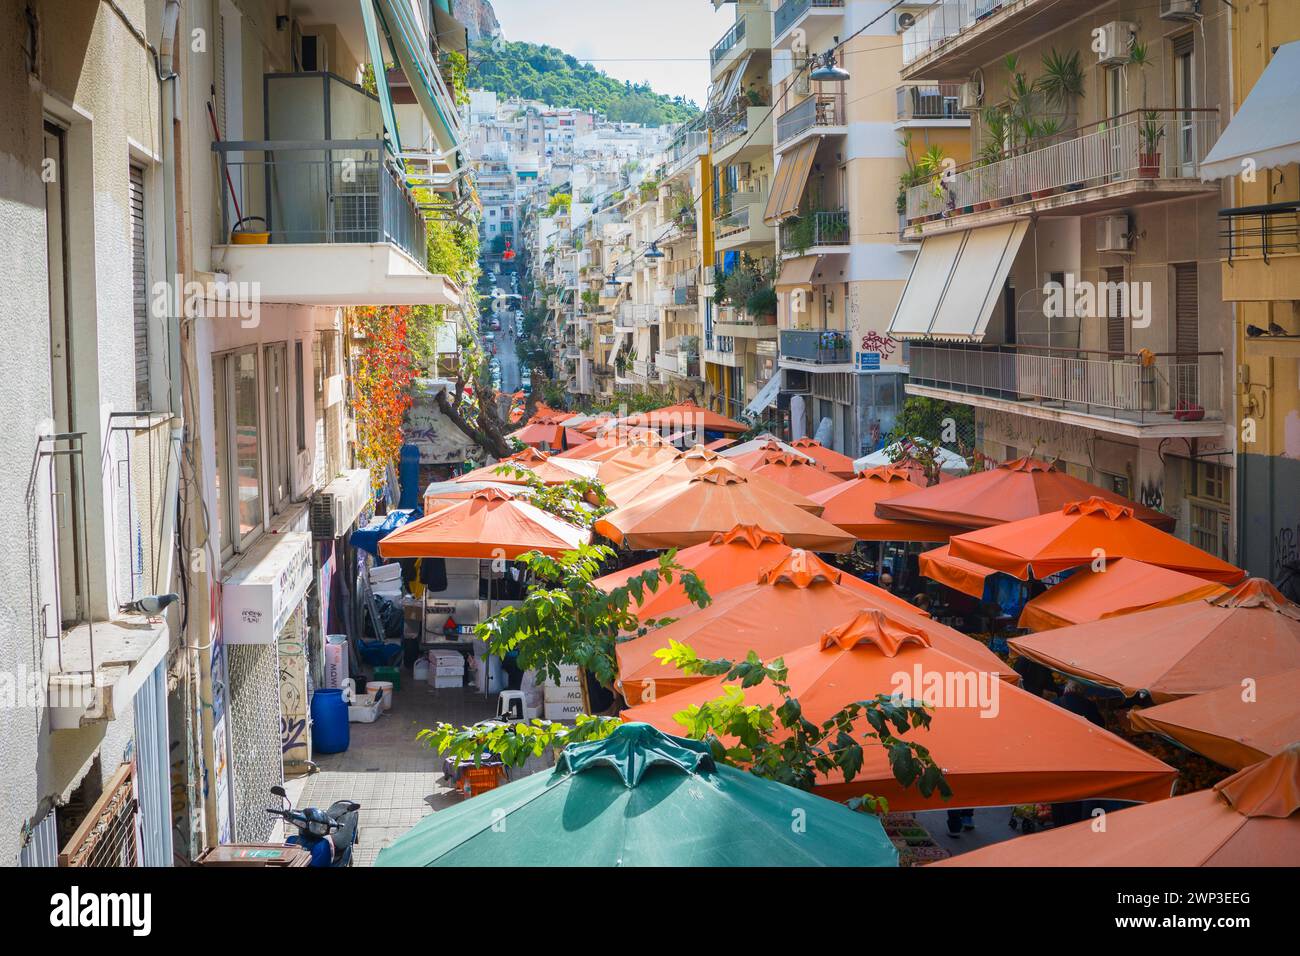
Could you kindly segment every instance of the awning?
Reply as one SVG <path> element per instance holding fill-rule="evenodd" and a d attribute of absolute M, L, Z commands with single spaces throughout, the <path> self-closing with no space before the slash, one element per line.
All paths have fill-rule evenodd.
<path fill-rule="evenodd" d="M 811 286 L 813 275 L 818 264 L 819 256 L 811 255 L 786 260 L 782 265 L 775 287 L 778 292 L 795 288 Z"/>
<path fill-rule="evenodd" d="M 387 36 L 393 53 L 431 127 L 442 134 L 438 138 L 438 146 L 449 154 L 461 146 L 460 121 L 454 103 L 441 74 L 429 54 L 427 36 L 422 39 L 423 31 L 408 6 L 396 0 L 373 0 L 378 17 L 378 25 Z M 376 81 L 380 79 L 383 70 L 376 68 Z M 454 169 L 454 158 L 450 158 Z"/>
<path fill-rule="evenodd" d="M 1300 97 L 1300 40 L 1280 46 L 1246 97 L 1241 107 L 1200 165 L 1200 176 L 1203 181 L 1218 180 L 1241 173 L 1245 168 L 1268 169 L 1300 162 L 1300 126 L 1282 119 L 1293 115 Z"/>
<path fill-rule="evenodd" d="M 1004 284 L 1028 228 L 1028 221 L 1018 221 L 925 239 L 890 325 L 889 334 L 897 338 L 934 338 L 964 341 L 982 341 L 994 308 L 1001 299 Z"/>
<path fill-rule="evenodd" d="M 775 178 L 764 213 L 764 222 L 770 225 L 797 213 L 800 200 L 809 176 L 820 137 L 812 137 L 783 158 L 776 171 Z"/>
<path fill-rule="evenodd" d="M 734 101 L 739 92 L 740 85 L 745 71 L 753 55 L 752 50 L 740 60 L 728 76 L 726 84 L 721 88 L 720 95 L 710 105 L 715 108 L 724 108 Z"/>
<path fill-rule="evenodd" d="M 782 377 L 778 370 L 759 391 L 754 399 L 744 407 L 743 415 L 750 417 L 756 417 L 773 404 L 780 389 Z"/>

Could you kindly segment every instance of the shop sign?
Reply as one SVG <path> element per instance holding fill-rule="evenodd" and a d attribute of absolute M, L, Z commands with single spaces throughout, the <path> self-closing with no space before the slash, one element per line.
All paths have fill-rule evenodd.
<path fill-rule="evenodd" d="M 290 616 L 304 600 L 313 578 L 312 536 L 307 531 L 265 535 L 223 582 L 222 599 L 223 638 L 227 644 L 272 644 Z"/>

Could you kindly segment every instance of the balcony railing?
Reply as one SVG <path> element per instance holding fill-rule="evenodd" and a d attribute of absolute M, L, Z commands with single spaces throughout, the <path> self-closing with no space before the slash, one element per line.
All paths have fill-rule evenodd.
<path fill-rule="evenodd" d="M 977 22 L 1012 0 L 940 0 L 903 33 L 902 63 L 906 65 L 946 43 Z"/>
<path fill-rule="evenodd" d="M 780 330 L 779 339 L 780 354 L 783 359 L 790 359 L 817 364 L 844 364 L 851 361 L 851 346 L 846 333 L 834 330 L 786 330 Z"/>
<path fill-rule="evenodd" d="M 843 95 L 836 93 L 817 93 L 805 99 L 795 106 L 787 110 L 778 117 L 776 131 L 778 144 L 784 144 L 813 128 L 843 126 L 845 121 L 844 116 Z"/>
<path fill-rule="evenodd" d="M 637 304 L 625 301 L 621 305 L 615 324 L 623 328 L 632 328 L 648 326 L 655 321 L 655 311 L 653 306 L 649 304 Z"/>
<path fill-rule="evenodd" d="M 1230 264 L 1237 258 L 1262 258 L 1266 263 L 1274 256 L 1295 256 L 1300 253 L 1300 202 L 1289 201 L 1262 205 L 1219 210 L 1220 228 L 1219 236 L 1222 256 Z"/>
<path fill-rule="evenodd" d="M 811 8 L 843 9 L 845 0 L 787 0 L 774 11 L 774 37 L 778 37 L 782 34 Z"/>
<path fill-rule="evenodd" d="M 711 66 L 716 64 L 726 56 L 729 51 L 745 38 L 747 19 L 741 16 L 713 47 L 710 52 L 710 60 Z"/>
<path fill-rule="evenodd" d="M 220 164 L 217 181 L 223 191 L 219 198 L 223 243 L 236 225 L 228 190 L 233 188 L 247 230 L 269 232 L 269 243 L 394 243 L 422 264 L 426 259 L 425 222 L 412 194 L 397 171 L 384 161 L 384 142 L 377 140 L 276 141 L 215 142 Z"/>
<path fill-rule="evenodd" d="M 752 207 L 748 205 L 744 205 L 724 217 L 715 220 L 715 234 L 718 240 L 747 230 L 750 225 L 750 214 Z"/>
<path fill-rule="evenodd" d="M 807 213 L 782 223 L 780 229 L 780 245 L 782 252 L 801 253 L 808 249 L 821 246 L 848 245 L 850 241 L 848 215 L 846 210 Z"/>
<path fill-rule="evenodd" d="M 960 83 L 934 83 L 899 86 L 896 91 L 897 109 L 897 119 L 901 121 L 924 119 L 968 119 L 970 114 L 960 109 Z"/>
<path fill-rule="evenodd" d="M 910 347 L 909 383 L 1041 405 L 1142 424 L 1222 420 L 1222 353 L 1141 355 L 1015 345 L 976 346 L 915 344 Z"/>
<path fill-rule="evenodd" d="M 1024 149 L 986 165 L 969 164 L 955 171 L 944 181 L 911 187 L 906 195 L 908 221 L 955 212 L 970 212 L 1087 187 L 1147 179 L 1179 179 L 1199 181 L 1199 163 L 1219 136 L 1218 110 L 1159 110 L 1135 111 L 1085 128 L 1077 135 L 1034 148 Z"/>
<path fill-rule="evenodd" d="M 696 270 L 693 269 L 676 275 L 673 280 L 672 293 L 672 306 L 693 306 L 698 304 L 698 282 Z"/>

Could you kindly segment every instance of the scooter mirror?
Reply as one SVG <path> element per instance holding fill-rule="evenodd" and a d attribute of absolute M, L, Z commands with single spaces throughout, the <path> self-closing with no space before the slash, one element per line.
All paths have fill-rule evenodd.
<path fill-rule="evenodd" d="M 283 799 L 287 799 L 287 794 L 284 788 L 278 785 L 270 788 L 270 791 L 272 795 L 279 797 Z"/>

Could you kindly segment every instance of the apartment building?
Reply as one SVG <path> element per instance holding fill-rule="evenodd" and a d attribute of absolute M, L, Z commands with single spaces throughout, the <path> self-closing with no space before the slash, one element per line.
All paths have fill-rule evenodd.
<path fill-rule="evenodd" d="M 1229 17 L 1201 15 L 1194 4 L 1070 0 L 935 2 L 903 33 L 904 82 L 961 83 L 960 104 L 972 111 L 971 161 L 941 170 L 905 191 L 905 230 L 921 247 L 888 331 L 909 344 L 908 392 L 972 406 L 980 450 L 1001 460 L 1031 453 L 1058 460 L 1072 473 L 1178 517 L 1178 534 L 1214 554 L 1232 558 L 1231 490 L 1233 486 L 1233 326 L 1231 306 L 1225 304 L 1217 236 L 1219 208 L 1230 204 L 1223 183 L 1203 181 L 1202 162 L 1218 138 L 1229 101 Z"/>
<path fill-rule="evenodd" d="M 1232 119 L 1199 168 L 1202 178 L 1227 184 L 1228 196 L 1218 214 L 1223 299 L 1235 310 L 1236 320 L 1229 337 L 1236 350 L 1235 414 L 1229 423 L 1237 426 L 1237 564 L 1256 576 L 1272 579 L 1294 600 L 1300 587 L 1300 463 L 1300 166 L 1300 133 L 1295 122 L 1294 93 L 1300 72 L 1300 6 L 1252 2 L 1235 5 L 1230 18 Z"/>
<path fill-rule="evenodd" d="M 371 474 L 353 467 L 350 360 L 365 331 L 352 317 L 357 306 L 459 306 L 459 286 L 427 270 L 426 216 L 466 216 L 465 159 L 439 38 L 463 50 L 465 37 L 446 0 L 319 0 L 289 8 L 279 0 L 137 0 L 69 5 L 5 2 L 3 155 L 12 168 L 2 206 L 16 269 L 8 298 L 36 333 L 5 353 L 7 408 L 27 443 L 12 437 L 14 519 L 29 530 L 30 560 L 22 578 L 5 575 L 3 604 L 15 617 L 0 646 L 4 670 L 36 676 L 32 708 L 3 710 L 6 795 L 0 853 L 30 865 L 166 864 L 219 842 L 265 840 L 267 789 L 310 758 L 309 688 L 320 684 L 324 634 L 355 629 L 348 616 L 356 560 L 345 537 L 372 502 Z M 166 611 L 147 615 L 137 601 L 171 594 Z M 108 830 L 80 822 L 112 819 Z"/>

